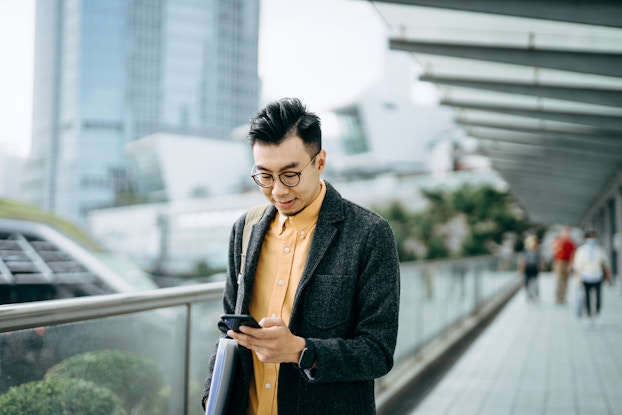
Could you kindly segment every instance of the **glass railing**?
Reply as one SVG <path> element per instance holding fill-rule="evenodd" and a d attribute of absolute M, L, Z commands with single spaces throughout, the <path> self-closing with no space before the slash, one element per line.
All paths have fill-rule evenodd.
<path fill-rule="evenodd" d="M 483 306 L 497 295 L 514 286 L 518 282 L 516 270 L 511 261 L 504 261 L 492 256 L 474 258 L 401 264 L 401 290 L 399 332 L 395 358 L 397 364 L 403 355 L 410 356 L 453 326 L 479 310 Z"/>
<path fill-rule="evenodd" d="M 28 401 L 44 405 L 47 414 L 63 397 L 63 393 L 72 394 L 72 403 L 84 405 L 76 413 L 90 415 L 88 407 L 91 394 L 98 396 L 97 408 L 120 406 L 125 413 L 157 415 L 201 415 L 200 399 L 209 359 L 219 335 L 217 324 L 222 308 L 221 301 L 223 282 L 137 292 L 0 306 L 0 405 Z M 503 271 L 498 260 L 490 257 L 449 261 L 402 264 L 400 328 L 396 353 L 396 368 L 406 356 L 417 353 L 420 348 L 478 309 L 518 280 L 515 271 Z"/>

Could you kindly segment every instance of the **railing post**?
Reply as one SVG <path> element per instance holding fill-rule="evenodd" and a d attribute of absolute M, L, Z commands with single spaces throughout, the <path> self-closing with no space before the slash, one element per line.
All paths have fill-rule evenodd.
<path fill-rule="evenodd" d="M 192 307 L 192 303 L 188 302 L 186 305 L 186 316 L 185 339 L 185 351 L 184 366 L 183 389 L 185 394 L 183 408 L 183 412 L 185 415 L 189 415 L 189 389 L 190 367 L 191 337 Z"/>

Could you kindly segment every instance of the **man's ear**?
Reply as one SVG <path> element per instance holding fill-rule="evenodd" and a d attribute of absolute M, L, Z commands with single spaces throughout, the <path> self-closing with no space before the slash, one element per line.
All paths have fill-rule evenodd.
<path fill-rule="evenodd" d="M 325 168 L 326 164 L 326 152 L 323 148 L 318 154 L 316 157 L 316 161 L 318 169 L 318 173 L 321 174 Z"/>

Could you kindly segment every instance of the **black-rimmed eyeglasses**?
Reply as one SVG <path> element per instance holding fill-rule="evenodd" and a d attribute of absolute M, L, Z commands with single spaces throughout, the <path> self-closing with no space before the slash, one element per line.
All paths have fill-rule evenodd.
<path fill-rule="evenodd" d="M 286 186 L 291 187 L 297 186 L 300 182 L 300 177 L 304 170 L 312 164 L 319 153 L 317 153 L 303 169 L 297 172 L 291 171 L 286 171 L 279 174 L 278 175 L 279 180 Z M 274 185 L 275 180 L 274 175 L 260 172 L 251 174 L 251 176 L 258 186 L 268 188 Z M 254 171 L 255 167 L 254 165 L 252 171 Z"/>

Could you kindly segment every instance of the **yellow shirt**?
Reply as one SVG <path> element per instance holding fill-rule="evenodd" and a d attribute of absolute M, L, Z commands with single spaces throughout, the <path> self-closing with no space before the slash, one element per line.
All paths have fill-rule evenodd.
<path fill-rule="evenodd" d="M 277 213 L 266 234 L 261 250 L 261 254 L 258 262 L 254 286 L 249 308 L 250 314 L 258 320 L 265 317 L 281 317 L 287 325 L 290 319 L 294 299 L 305 264 L 322 203 L 326 193 L 326 186 L 321 181 L 321 191 L 314 201 L 297 215 L 290 217 Z M 250 396 L 249 415 L 278 414 L 277 399 L 279 364 L 263 364 L 253 352 L 254 377 L 251 381 L 249 392 Z"/>

